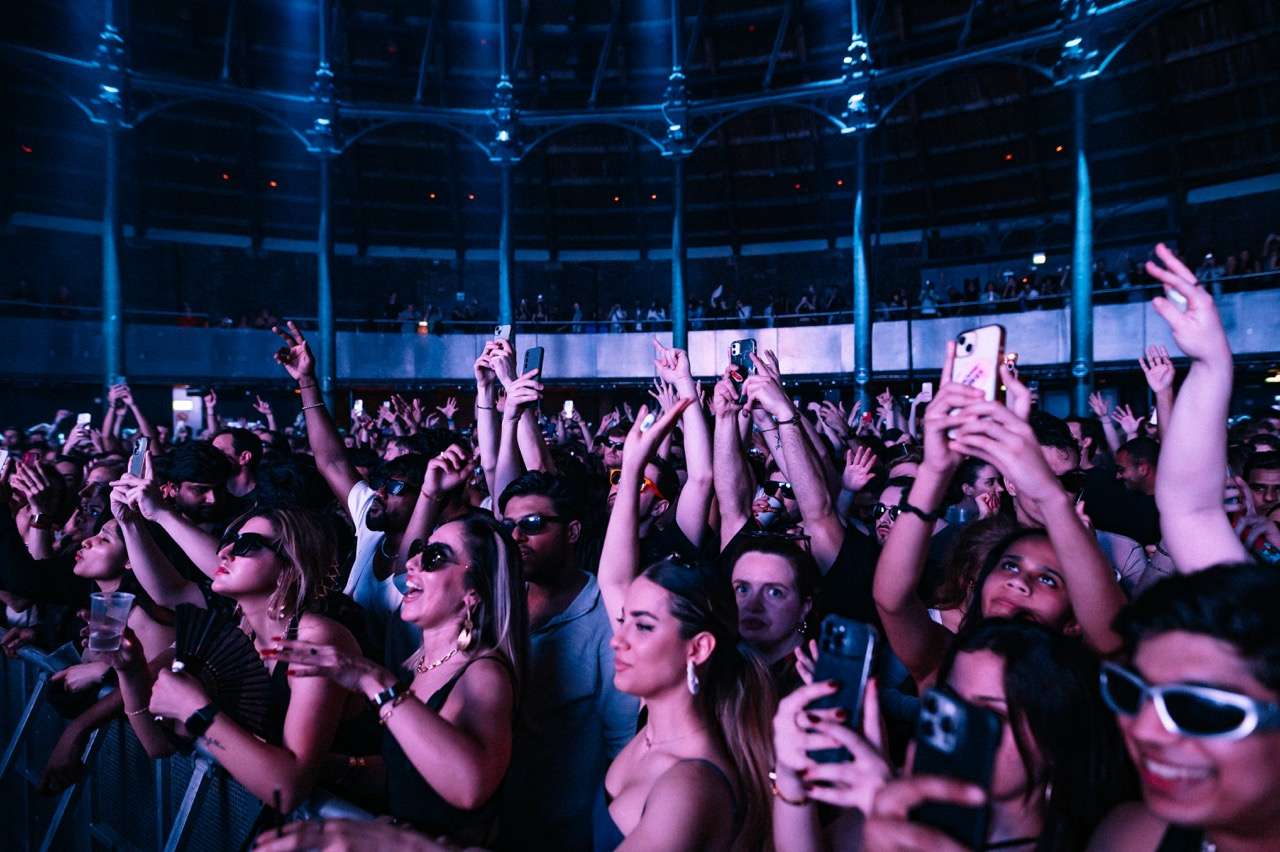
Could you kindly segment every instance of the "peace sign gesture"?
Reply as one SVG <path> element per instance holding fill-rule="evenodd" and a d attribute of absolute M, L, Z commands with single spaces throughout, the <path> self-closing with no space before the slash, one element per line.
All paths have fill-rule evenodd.
<path fill-rule="evenodd" d="M 300 382 L 307 377 L 315 378 L 315 358 L 300 330 L 293 321 L 288 321 L 286 331 L 277 326 L 272 326 L 272 331 L 281 337 L 287 344 L 275 353 L 275 361 L 283 366 L 293 379 Z"/>

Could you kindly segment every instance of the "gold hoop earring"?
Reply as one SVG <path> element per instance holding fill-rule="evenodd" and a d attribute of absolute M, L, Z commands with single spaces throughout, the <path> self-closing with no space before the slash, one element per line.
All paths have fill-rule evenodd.
<path fill-rule="evenodd" d="M 467 608 L 462 628 L 458 636 L 457 643 L 458 649 L 463 652 L 469 651 L 475 641 L 475 631 L 470 608 Z"/>

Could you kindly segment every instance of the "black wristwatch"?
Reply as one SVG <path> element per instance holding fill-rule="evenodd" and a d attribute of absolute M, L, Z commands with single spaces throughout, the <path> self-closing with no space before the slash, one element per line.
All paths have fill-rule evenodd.
<path fill-rule="evenodd" d="M 217 707 L 211 703 L 197 710 L 186 720 L 184 724 L 188 732 L 195 737 L 202 737 L 211 725 L 219 711 Z"/>
<path fill-rule="evenodd" d="M 907 494 L 904 492 L 898 504 L 899 509 L 915 516 L 927 523 L 935 523 L 943 517 L 942 513 L 939 509 L 932 512 L 927 512 L 910 503 Z"/>
<path fill-rule="evenodd" d="M 370 700 L 376 710 L 380 711 L 383 706 L 395 702 L 410 691 L 411 682 L 406 679 L 399 681 L 375 694 Z"/>

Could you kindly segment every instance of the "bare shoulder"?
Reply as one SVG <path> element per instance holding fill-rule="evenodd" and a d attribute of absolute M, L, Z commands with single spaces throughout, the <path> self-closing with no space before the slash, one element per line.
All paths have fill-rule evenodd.
<path fill-rule="evenodd" d="M 706 759 L 678 759 L 672 761 L 656 779 L 649 796 L 649 802 L 665 799 L 669 801 L 680 800 L 683 807 L 701 808 L 706 807 L 724 808 L 723 813 L 732 810 L 734 794 L 727 781 L 730 776 L 729 772 Z"/>
<path fill-rule="evenodd" d="M 1154 852 L 1158 847 L 1164 834 L 1168 827 L 1168 823 L 1156 817 L 1140 802 L 1128 802 L 1117 806 L 1104 818 L 1091 839 L 1088 848 L 1089 852 L 1115 852 L 1120 849 L 1126 852 Z"/>
<path fill-rule="evenodd" d="M 297 633 L 300 640 L 317 644 L 333 645 L 348 652 L 360 653 L 359 646 L 351 632 L 339 622 L 322 615 L 311 613 L 304 613 L 299 621 Z"/>

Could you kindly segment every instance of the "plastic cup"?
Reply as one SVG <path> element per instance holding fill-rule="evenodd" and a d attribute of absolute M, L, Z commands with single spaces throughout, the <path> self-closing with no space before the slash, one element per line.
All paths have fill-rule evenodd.
<path fill-rule="evenodd" d="M 88 651 L 110 653 L 119 649 L 127 618 L 134 601 L 134 594 L 122 592 L 103 593 L 97 592 L 91 594 L 90 607 Z"/>

